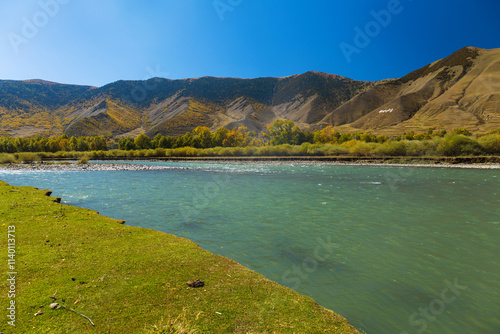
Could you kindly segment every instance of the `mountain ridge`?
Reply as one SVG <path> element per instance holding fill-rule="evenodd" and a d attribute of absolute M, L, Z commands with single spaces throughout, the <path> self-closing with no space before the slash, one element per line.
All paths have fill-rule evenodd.
<path fill-rule="evenodd" d="M 424 129 L 433 126 L 445 129 L 453 127 L 467 127 L 474 131 L 485 131 L 500 127 L 500 49 L 484 49 L 465 47 L 444 58 L 411 72 L 400 78 L 377 81 L 358 81 L 337 75 L 314 71 L 283 77 L 264 77 L 247 79 L 210 77 L 179 79 L 153 78 L 146 80 L 121 80 L 99 87 L 63 84 L 37 79 L 18 81 L 0 79 L 0 134 L 15 136 L 48 135 L 66 134 L 71 135 L 103 135 L 124 136 L 141 132 L 153 136 L 158 133 L 172 135 L 181 135 L 201 125 L 211 128 L 246 126 L 250 131 L 263 132 L 268 124 L 277 119 L 290 119 L 306 131 L 331 126 L 347 131 L 359 130 L 386 133 Z"/>

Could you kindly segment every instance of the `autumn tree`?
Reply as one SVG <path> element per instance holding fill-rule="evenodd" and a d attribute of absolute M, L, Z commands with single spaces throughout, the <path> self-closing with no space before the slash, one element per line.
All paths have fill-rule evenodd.
<path fill-rule="evenodd" d="M 314 143 L 329 143 L 333 144 L 337 143 L 341 135 L 337 132 L 330 126 L 328 126 L 317 132 L 314 135 L 314 140 L 313 138 Z"/>

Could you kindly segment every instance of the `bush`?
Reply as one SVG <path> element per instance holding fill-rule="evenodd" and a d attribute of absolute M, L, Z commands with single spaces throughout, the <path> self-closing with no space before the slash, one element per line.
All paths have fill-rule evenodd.
<path fill-rule="evenodd" d="M 41 161 L 41 157 L 38 155 L 34 153 L 28 152 L 24 152 L 22 153 L 18 153 L 16 154 L 17 158 L 18 161 L 22 163 L 30 163 L 37 162 Z"/>
<path fill-rule="evenodd" d="M 156 148 L 154 151 L 154 155 L 157 157 L 165 157 L 166 153 L 165 149 L 163 148 Z"/>
<path fill-rule="evenodd" d="M 346 155 L 349 153 L 349 149 L 346 148 L 339 145 L 326 144 L 322 149 L 324 155 L 327 156 L 333 156 Z"/>
<path fill-rule="evenodd" d="M 11 154 L 8 154 L 0 153 L 0 164 L 7 164 L 14 163 L 16 160 L 15 156 Z"/>
<path fill-rule="evenodd" d="M 79 164 L 88 164 L 88 163 L 90 159 L 91 158 L 87 155 L 85 155 L 81 157 L 78 161 Z"/>
<path fill-rule="evenodd" d="M 98 151 L 91 151 L 90 153 L 90 157 L 93 159 L 103 158 L 107 155 L 106 154 L 104 151 L 100 150 Z"/>
<path fill-rule="evenodd" d="M 257 149 L 256 155 L 261 156 L 270 156 L 270 146 L 262 146 Z"/>
<path fill-rule="evenodd" d="M 456 128 L 452 130 L 452 134 L 459 135 L 470 136 L 473 134 L 465 128 Z"/>
<path fill-rule="evenodd" d="M 352 145 L 351 144 L 348 151 L 356 156 L 364 156 L 369 155 L 373 152 L 373 148 L 374 146 L 366 142 L 360 141 L 355 141 L 357 142 Z M 345 144 L 350 143 L 349 141 Z"/>
<path fill-rule="evenodd" d="M 481 146 L 485 152 L 492 154 L 499 154 L 500 152 L 500 134 L 489 134 L 491 135 L 486 135 L 479 138 L 478 142 Z"/>
<path fill-rule="evenodd" d="M 374 151 L 376 155 L 389 156 L 405 156 L 406 154 L 406 142 L 404 141 L 389 141 L 384 143 L 377 146 Z"/>
<path fill-rule="evenodd" d="M 478 155 L 483 153 L 483 149 L 475 139 L 461 135 L 450 135 L 445 138 L 437 148 L 437 153 L 446 156 L 474 155 Z"/>
<path fill-rule="evenodd" d="M 134 151 L 133 156 L 140 157 L 145 157 L 147 153 L 148 150 L 144 149 L 140 150 L 138 150 Z"/>
<path fill-rule="evenodd" d="M 425 155 L 427 151 L 426 148 L 426 143 L 423 141 L 416 140 L 414 141 L 407 142 L 406 147 L 406 154 L 409 156 L 421 156 Z"/>
<path fill-rule="evenodd" d="M 257 153 L 257 147 L 253 146 L 243 147 L 242 155 L 247 156 L 255 156 Z"/>

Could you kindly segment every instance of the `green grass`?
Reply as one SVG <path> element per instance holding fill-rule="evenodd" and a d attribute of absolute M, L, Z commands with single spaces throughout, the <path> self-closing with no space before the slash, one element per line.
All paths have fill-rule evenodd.
<path fill-rule="evenodd" d="M 122 225 L 114 219 L 101 216 L 95 211 L 55 203 L 53 198 L 45 196 L 45 191 L 27 187 L 13 187 L 0 180 L 0 225 L 1 229 L 0 248 L 4 255 L 3 273 L 6 277 L 8 226 L 15 226 L 16 260 L 16 296 L 17 314 L 15 330 L 7 324 L 6 309 L 10 300 L 7 295 L 9 288 L 5 279 L 0 282 L 0 305 L 5 315 L 1 316 L 0 330 L 4 333 L 358 333 L 346 320 L 331 311 L 321 307 L 313 300 L 275 283 L 229 259 L 205 251 L 191 241 L 157 231 Z M 53 301 L 50 296 L 57 298 L 56 302 L 71 308 L 88 317 L 96 324 L 94 328 L 86 318 L 64 308 L 53 310 L 48 307 Z M 203 288 L 190 288 L 185 283 L 195 278 L 206 281 Z M 40 309 L 44 314 L 34 316 Z"/>

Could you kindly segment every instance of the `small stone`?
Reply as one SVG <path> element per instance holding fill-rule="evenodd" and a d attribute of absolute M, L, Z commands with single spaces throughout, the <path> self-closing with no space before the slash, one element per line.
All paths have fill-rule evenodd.
<path fill-rule="evenodd" d="M 55 309 L 60 308 L 59 304 L 57 303 L 51 303 L 49 307 L 52 309 Z"/>
<path fill-rule="evenodd" d="M 191 287 L 197 288 L 199 287 L 203 287 L 204 285 L 204 281 L 197 279 L 192 281 L 187 282 L 187 285 Z"/>

